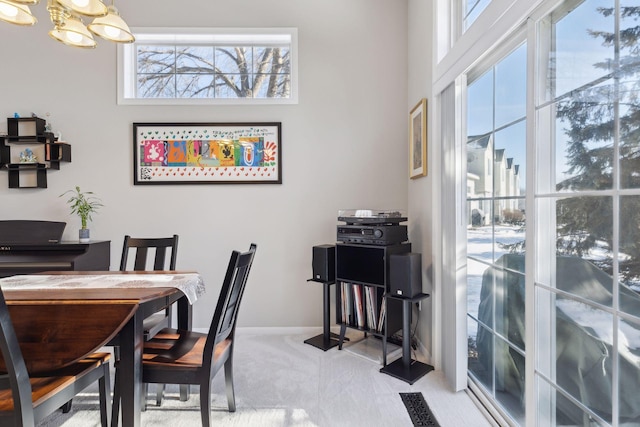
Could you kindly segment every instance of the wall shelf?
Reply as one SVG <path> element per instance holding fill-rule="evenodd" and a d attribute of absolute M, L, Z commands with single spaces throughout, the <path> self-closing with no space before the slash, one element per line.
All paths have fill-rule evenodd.
<path fill-rule="evenodd" d="M 46 120 L 36 117 L 26 118 L 7 118 L 8 135 L 0 136 L 0 168 L 8 172 L 8 188 L 47 188 L 47 169 L 59 170 L 62 162 L 71 162 L 71 146 L 67 143 L 57 141 L 53 133 L 45 131 L 46 127 Z M 19 153 L 28 148 L 32 148 L 37 158 L 38 162 L 19 162 Z"/>

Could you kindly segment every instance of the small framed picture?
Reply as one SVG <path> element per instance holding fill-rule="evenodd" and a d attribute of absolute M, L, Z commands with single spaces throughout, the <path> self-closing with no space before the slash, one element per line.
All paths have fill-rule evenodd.
<path fill-rule="evenodd" d="M 410 112 L 409 117 L 409 148 L 410 178 L 413 179 L 427 175 L 427 101 L 424 97 Z"/>

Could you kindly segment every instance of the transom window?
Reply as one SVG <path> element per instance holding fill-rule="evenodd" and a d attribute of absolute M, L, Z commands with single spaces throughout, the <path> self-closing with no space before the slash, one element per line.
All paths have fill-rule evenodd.
<path fill-rule="evenodd" d="M 137 41 L 130 45 L 119 46 L 119 70 L 120 74 L 118 100 L 122 104 L 174 104 L 257 103 L 297 103 L 296 61 L 297 47 L 297 29 L 281 29 L 183 29 L 133 29 Z"/>
<path fill-rule="evenodd" d="M 491 0 L 462 0 L 462 9 L 463 31 L 466 31 L 475 21 L 478 17 L 487 7 Z"/>

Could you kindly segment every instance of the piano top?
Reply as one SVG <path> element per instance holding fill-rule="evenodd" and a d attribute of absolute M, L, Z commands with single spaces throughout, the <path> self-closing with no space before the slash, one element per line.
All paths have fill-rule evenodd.
<path fill-rule="evenodd" d="M 66 222 L 30 220 L 0 220 L 0 246 L 32 245 L 55 244 L 61 241 L 62 235 L 66 226 Z"/>
<path fill-rule="evenodd" d="M 28 252 L 26 251 L 33 252 L 45 251 L 49 252 L 64 251 L 70 252 L 71 251 L 84 251 L 89 245 L 104 242 L 101 240 L 92 240 L 91 242 L 85 243 L 81 243 L 77 241 L 62 241 L 54 243 L 9 243 L 11 244 L 0 243 L 0 256 L 7 253 Z"/>

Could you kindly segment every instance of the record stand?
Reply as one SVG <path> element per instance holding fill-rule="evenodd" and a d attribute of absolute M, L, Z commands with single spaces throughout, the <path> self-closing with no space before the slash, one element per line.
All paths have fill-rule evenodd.
<path fill-rule="evenodd" d="M 307 282 L 311 281 L 321 283 L 323 284 L 323 333 L 308 339 L 303 342 L 309 344 L 324 351 L 331 349 L 339 344 L 338 335 L 334 333 L 330 332 L 330 286 L 336 282 L 334 281 L 321 281 L 314 279 L 308 279 Z"/>

